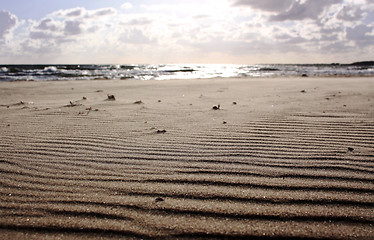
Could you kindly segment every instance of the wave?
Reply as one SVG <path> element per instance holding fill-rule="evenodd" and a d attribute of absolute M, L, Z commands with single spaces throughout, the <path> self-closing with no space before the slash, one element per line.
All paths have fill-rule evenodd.
<path fill-rule="evenodd" d="M 107 79 L 165 80 L 170 79 L 193 79 L 223 77 L 280 77 L 311 76 L 319 77 L 342 76 L 348 77 L 367 76 L 374 76 L 374 64 L 371 62 L 361 62 L 363 63 L 345 64 L 311 64 L 307 65 L 293 64 L 253 65 L 244 65 L 204 64 L 200 65 L 188 64 L 178 64 L 142 65 L 137 64 L 123 65 L 25 65 L 0 65 L 0 81 L 32 81 L 55 80 L 84 80 Z"/>

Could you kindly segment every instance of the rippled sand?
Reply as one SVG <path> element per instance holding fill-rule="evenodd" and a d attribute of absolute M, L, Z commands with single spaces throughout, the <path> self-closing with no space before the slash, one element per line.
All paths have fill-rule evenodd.
<path fill-rule="evenodd" d="M 159 81 L 113 81 L 25 82 L 0 83 L 0 189 L 1 193 L 0 212 L 0 234 L 2 239 L 42 239 L 140 238 L 217 239 L 228 238 L 259 239 L 263 237 L 278 239 L 374 239 L 374 78 L 293 78 L 289 79 L 227 79 Z M 115 101 L 108 99 L 107 94 L 115 96 Z"/>

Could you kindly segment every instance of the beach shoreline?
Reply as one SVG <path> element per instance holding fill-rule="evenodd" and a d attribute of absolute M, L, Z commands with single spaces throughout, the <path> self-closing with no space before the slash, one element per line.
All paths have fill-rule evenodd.
<path fill-rule="evenodd" d="M 225 78 L 153 81 L 123 80 L 49 81 L 0 82 L 0 139 L 1 204 L 0 235 L 10 239 L 56 239 L 135 238 L 222 239 L 226 238 L 323 239 L 372 239 L 374 234 L 374 91 L 374 78 L 360 77 L 300 78 Z"/>

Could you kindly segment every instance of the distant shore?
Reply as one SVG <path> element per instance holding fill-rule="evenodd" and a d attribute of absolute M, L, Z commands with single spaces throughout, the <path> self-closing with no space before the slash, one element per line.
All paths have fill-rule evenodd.
<path fill-rule="evenodd" d="M 5 239 L 230 239 L 246 239 L 372 239 L 374 230 L 374 107 L 374 77 L 326 78 L 225 78 L 155 81 L 98 80 L 0 82 L 0 142 L 1 202 L 0 235 Z"/>

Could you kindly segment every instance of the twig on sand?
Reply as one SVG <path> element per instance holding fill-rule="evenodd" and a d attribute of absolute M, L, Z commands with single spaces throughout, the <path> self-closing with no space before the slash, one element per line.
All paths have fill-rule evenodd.
<path fill-rule="evenodd" d="M 136 101 L 135 100 L 134 104 L 142 104 L 144 103 L 140 100 Z"/>
<path fill-rule="evenodd" d="M 76 102 L 70 101 L 68 105 L 65 105 L 65 107 L 71 107 L 80 106 L 83 104 L 78 103 L 80 102 L 74 101 Z"/>
<path fill-rule="evenodd" d="M 155 202 L 161 202 L 166 201 L 161 197 L 157 197 L 155 200 Z"/>

